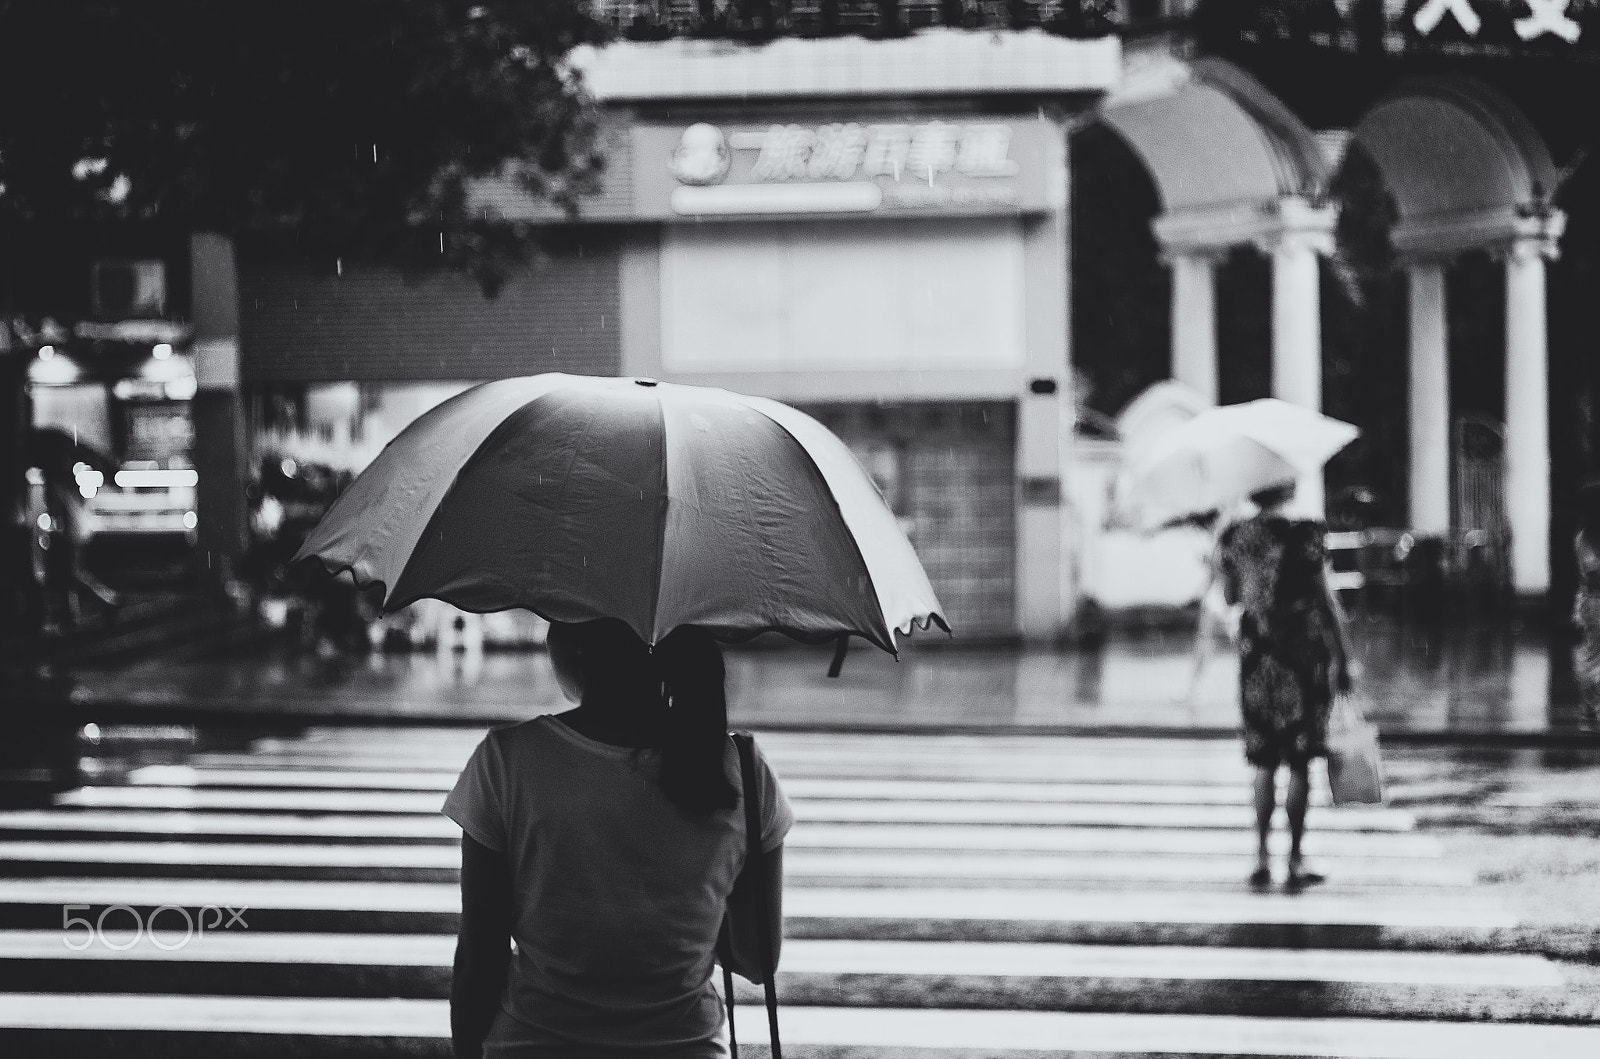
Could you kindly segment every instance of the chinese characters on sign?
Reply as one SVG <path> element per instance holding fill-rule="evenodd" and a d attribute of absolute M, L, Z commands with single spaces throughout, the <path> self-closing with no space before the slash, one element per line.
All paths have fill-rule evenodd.
<path fill-rule="evenodd" d="M 935 121 L 920 124 L 894 123 L 883 124 L 835 123 L 813 127 L 794 124 L 772 125 L 764 131 L 735 133 L 730 139 L 732 149 L 758 152 L 751 176 L 760 181 L 850 179 L 856 176 L 885 177 L 897 182 L 908 179 L 934 184 L 938 176 L 953 170 L 969 177 L 1005 177 L 1017 175 L 1019 165 L 1009 158 L 1011 127 L 1000 124 L 959 124 Z"/>
<path fill-rule="evenodd" d="M 1582 33 L 1580 25 L 1566 14 L 1573 0 L 1525 0 L 1529 15 L 1512 23 L 1520 39 L 1528 41 L 1550 33 L 1570 43 L 1578 43 Z M 1483 24 L 1471 0 L 1428 0 L 1414 13 L 1413 24 L 1419 33 L 1426 35 L 1435 31 L 1448 15 L 1452 17 L 1469 36 L 1476 36 Z"/>
<path fill-rule="evenodd" d="M 664 206 L 667 216 L 695 216 L 814 213 L 866 213 L 896 211 L 984 213 L 1048 208 L 1045 186 L 1052 133 L 1043 123 L 928 116 L 916 121 L 783 121 L 725 126 L 703 121 L 677 127 L 642 125 L 635 130 L 636 155 L 642 165 L 635 187 L 644 216 Z M 673 182 L 663 188 L 664 174 Z"/>

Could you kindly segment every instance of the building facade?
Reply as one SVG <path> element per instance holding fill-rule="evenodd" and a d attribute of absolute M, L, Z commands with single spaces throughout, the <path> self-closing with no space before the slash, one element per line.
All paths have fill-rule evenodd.
<path fill-rule="evenodd" d="M 728 5 L 707 40 L 704 11 L 677 4 L 603 4 L 629 40 L 574 56 L 601 107 L 608 162 L 603 189 L 568 218 L 492 181 L 477 190 L 486 214 L 543 225 L 544 255 L 488 301 L 465 278 L 415 277 L 353 261 L 289 262 L 238 254 L 235 373 L 198 371 L 246 393 L 259 431 L 286 400 L 303 422 L 356 422 L 373 445 L 432 402 L 476 380 L 550 370 L 637 375 L 731 387 L 804 406 L 847 439 L 901 517 L 961 631 L 1052 639 L 1071 629 L 1084 600 L 1160 565 L 1132 539 L 1118 541 L 1105 499 L 1117 463 L 1116 441 L 1089 437 L 1095 412 L 1108 419 L 1142 386 L 1170 377 L 1217 401 L 1274 395 L 1356 421 L 1364 436 L 1329 469 L 1334 494 L 1370 483 L 1388 506 L 1378 518 L 1422 535 L 1500 542 L 1511 586 L 1533 600 L 1564 584 L 1565 499 L 1596 467 L 1596 377 L 1583 350 L 1596 331 L 1595 151 L 1600 133 L 1578 100 L 1600 90 L 1600 4 L 1501 0 L 1203 3 Z"/>
<path fill-rule="evenodd" d="M 1580 482 L 1595 476 L 1592 353 L 1596 249 L 1594 152 L 1600 140 L 1591 109 L 1573 104 L 1600 91 L 1600 7 L 1587 1 L 1260 2 L 1178 4 L 1126 37 L 1124 79 L 1100 106 L 1097 130 L 1109 131 L 1142 170 L 1150 204 L 1139 233 L 1124 229 L 1122 243 L 1146 240 L 1146 274 L 1164 269 L 1167 279 L 1134 310 L 1168 317 L 1160 337 L 1145 333 L 1144 383 L 1170 376 L 1225 402 L 1272 394 L 1355 420 L 1365 435 L 1329 472 L 1334 486 L 1376 483 L 1387 501 L 1386 522 L 1455 545 L 1500 541 L 1511 589 L 1532 602 L 1570 583 L 1570 500 Z"/>
<path fill-rule="evenodd" d="M 545 225 L 541 259 L 488 300 L 465 278 L 416 278 L 354 262 L 285 262 L 239 256 L 240 377 L 251 398 L 257 437 L 273 435 L 273 401 L 295 403 L 300 428 L 369 435 L 345 438 L 357 455 L 430 403 L 473 381 L 548 371 L 646 376 L 773 397 L 808 410 L 847 441 L 877 482 L 913 541 L 962 637 L 1054 639 L 1069 630 L 1078 594 L 1063 479 L 1071 445 L 1067 130 L 1120 75 L 1116 40 L 1074 41 L 1032 32 L 985 36 L 947 30 L 895 41 L 779 41 L 754 50 L 695 40 L 616 44 L 576 57 L 602 110 L 607 162 L 603 189 L 569 219 L 502 183 L 477 188 L 478 206 L 500 218 Z"/>

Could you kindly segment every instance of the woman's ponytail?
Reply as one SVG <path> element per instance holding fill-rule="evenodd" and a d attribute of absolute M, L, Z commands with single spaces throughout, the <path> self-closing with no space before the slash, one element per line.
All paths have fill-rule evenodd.
<path fill-rule="evenodd" d="M 725 671 L 722 649 L 708 633 L 694 627 L 681 627 L 659 641 L 653 653 L 666 694 L 667 711 L 662 734 L 660 787 L 666 796 L 689 815 L 703 815 L 718 809 L 733 809 L 737 804 L 738 792 L 727 776 L 724 763 L 728 741 Z"/>

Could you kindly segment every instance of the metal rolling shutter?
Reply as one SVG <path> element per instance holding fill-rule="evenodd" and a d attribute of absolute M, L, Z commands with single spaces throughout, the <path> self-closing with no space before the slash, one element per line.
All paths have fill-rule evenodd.
<path fill-rule="evenodd" d="M 240 262 L 242 377 L 253 382 L 483 380 L 557 370 L 583 374 L 614 375 L 620 371 L 619 242 L 612 231 L 590 230 L 549 242 L 544 259 L 512 277 L 494 299 L 486 299 L 471 279 L 443 273 L 409 281 L 398 269 L 345 262 L 342 273 Z"/>
<path fill-rule="evenodd" d="M 959 401 L 872 405 L 850 404 L 808 406 L 806 410 L 842 437 L 876 481 L 906 530 L 959 639 L 1007 638 L 1016 635 L 1016 510 L 1015 475 L 1016 415 L 1013 402 Z"/>

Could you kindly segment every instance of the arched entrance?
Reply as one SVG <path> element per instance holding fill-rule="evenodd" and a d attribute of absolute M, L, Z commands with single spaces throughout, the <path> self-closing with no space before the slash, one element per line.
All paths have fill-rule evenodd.
<path fill-rule="evenodd" d="M 1565 218 L 1550 200 L 1559 177 L 1543 140 L 1524 115 L 1494 88 L 1465 76 L 1436 76 L 1404 82 L 1373 105 L 1354 128 L 1351 139 L 1378 168 L 1395 204 L 1397 216 L 1389 237 L 1409 284 L 1409 517 L 1412 529 L 1440 535 L 1452 530 L 1451 375 L 1450 278 L 1472 268 L 1465 256 L 1489 252 L 1503 267 L 1503 337 L 1504 507 L 1511 538 L 1511 579 L 1519 595 L 1542 595 L 1550 585 L 1550 485 L 1549 367 L 1546 298 L 1546 262 L 1555 257 Z"/>
<path fill-rule="evenodd" d="M 1186 59 L 1159 53 L 1133 58 L 1122 87 L 1101 104 L 1099 119 L 1144 163 L 1161 203 L 1151 226 L 1161 256 L 1171 269 L 1171 376 L 1215 401 L 1220 395 L 1218 368 L 1217 264 L 1236 248 L 1251 247 L 1270 259 L 1271 393 L 1315 409 L 1322 406 L 1322 355 L 1319 257 L 1332 252 L 1335 214 L 1325 200 L 1330 171 L 1317 137 L 1259 82 L 1234 65 L 1216 58 Z M 1320 507 L 1320 482 L 1307 482 L 1302 495 L 1308 505 Z"/>

